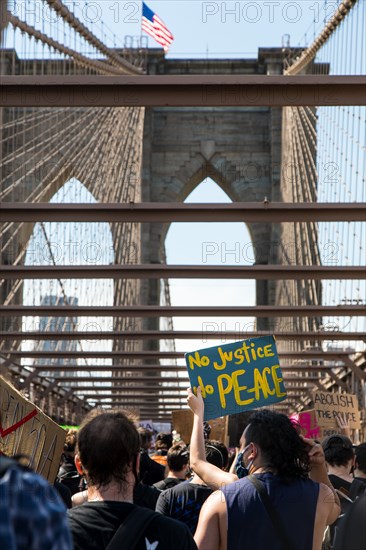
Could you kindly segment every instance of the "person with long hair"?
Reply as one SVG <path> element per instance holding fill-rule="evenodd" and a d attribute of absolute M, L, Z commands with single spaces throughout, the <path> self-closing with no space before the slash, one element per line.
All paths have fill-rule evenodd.
<path fill-rule="evenodd" d="M 188 404 L 194 414 L 194 421 L 190 449 L 191 468 L 208 485 L 217 490 L 206 501 L 201 510 L 195 538 L 199 550 L 235 550 L 239 548 L 282 550 L 320 550 L 326 526 L 336 520 L 340 512 L 339 500 L 327 476 L 324 453 L 320 444 L 301 437 L 296 428 L 287 416 L 265 409 L 254 411 L 241 438 L 242 446 L 236 464 L 237 475 L 224 472 L 205 460 L 203 430 L 204 404 L 199 387 L 196 396 L 188 389 Z"/>

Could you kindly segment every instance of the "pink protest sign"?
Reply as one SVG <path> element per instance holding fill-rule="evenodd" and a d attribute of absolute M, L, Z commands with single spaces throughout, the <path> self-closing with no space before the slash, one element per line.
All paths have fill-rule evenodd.
<path fill-rule="evenodd" d="M 302 411 L 299 413 L 295 413 L 290 416 L 290 419 L 300 426 L 302 434 L 305 438 L 318 439 L 322 437 L 321 428 L 317 425 L 315 411 L 316 410 L 312 409 L 307 411 Z"/>

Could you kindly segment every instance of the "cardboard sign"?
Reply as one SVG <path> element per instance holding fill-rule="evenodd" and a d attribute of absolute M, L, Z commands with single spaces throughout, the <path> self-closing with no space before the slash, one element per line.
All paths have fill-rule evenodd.
<path fill-rule="evenodd" d="M 189 410 L 176 410 L 172 411 L 173 423 L 173 429 L 177 431 L 181 435 L 182 439 L 188 445 L 190 442 L 193 425 L 193 413 Z M 221 441 L 222 443 L 226 444 L 228 426 L 227 425 L 227 418 L 220 417 L 222 418 L 211 419 L 209 423 L 211 430 L 209 437 L 209 439 Z"/>
<path fill-rule="evenodd" d="M 291 414 L 290 419 L 295 421 L 299 425 L 301 426 L 301 432 L 304 437 L 314 439 L 319 439 L 322 437 L 322 433 L 321 429 L 317 424 L 315 411 L 316 410 L 312 409 L 307 411 L 302 411 L 299 413 Z"/>
<path fill-rule="evenodd" d="M 194 392 L 200 385 L 205 405 L 205 420 L 238 413 L 279 402 L 286 398 L 286 393 L 280 368 L 274 336 L 266 336 L 220 346 L 198 350 L 185 355 L 190 381 Z"/>
<path fill-rule="evenodd" d="M 54 482 L 58 471 L 66 435 L 66 431 L 48 417 L 37 407 L 25 398 L 3 378 L 0 376 L 0 451 L 7 456 L 22 454 L 29 458 L 29 467 L 45 477 L 50 483 Z"/>
<path fill-rule="evenodd" d="M 209 422 L 211 429 L 211 431 L 208 439 L 221 441 L 222 443 L 227 444 L 228 420 L 228 416 L 215 419 L 211 419 Z"/>
<path fill-rule="evenodd" d="M 179 433 L 182 439 L 186 444 L 190 443 L 191 434 L 193 425 L 193 413 L 189 410 L 172 410 L 173 429 L 178 433 Z"/>
<path fill-rule="evenodd" d="M 336 430 L 339 434 L 339 427 L 336 419 L 339 414 L 342 414 L 349 423 L 351 429 L 358 429 L 361 427 L 360 422 L 360 417 L 356 395 L 345 393 L 335 393 L 323 391 L 315 391 L 313 394 L 314 406 L 317 424 L 323 428 L 323 435 L 331 435 L 324 430 Z"/>

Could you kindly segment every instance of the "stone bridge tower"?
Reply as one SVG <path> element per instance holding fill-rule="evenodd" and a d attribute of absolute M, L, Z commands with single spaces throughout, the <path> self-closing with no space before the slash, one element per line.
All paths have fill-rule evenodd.
<path fill-rule="evenodd" d="M 232 201 L 281 201 L 280 181 L 282 109 L 265 107 L 200 107 L 162 108 L 146 108 L 143 147 L 142 202 L 183 202 L 186 198 L 203 179 L 210 177 L 225 191 Z M 238 60 L 166 60 L 159 51 L 149 57 L 148 70 L 149 74 L 175 75 L 180 74 L 246 74 L 251 75 L 282 74 L 283 62 L 283 53 L 281 48 L 259 49 L 258 59 Z M 276 263 L 277 244 L 280 230 L 270 224 L 253 223 L 248 225 L 258 264 Z M 163 259 L 164 242 L 169 225 L 154 223 L 142 225 L 142 263 L 160 263 Z M 275 303 L 275 282 L 257 281 L 256 292 L 257 305 Z M 146 281 L 143 285 L 142 303 L 159 305 L 160 295 L 159 281 Z M 158 321 L 149 318 L 146 322 L 146 328 L 156 329 Z M 265 329 L 265 320 L 261 320 L 260 326 Z"/>

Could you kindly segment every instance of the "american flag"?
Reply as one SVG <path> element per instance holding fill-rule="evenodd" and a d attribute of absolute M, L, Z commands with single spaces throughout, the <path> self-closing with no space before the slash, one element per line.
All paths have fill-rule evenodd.
<path fill-rule="evenodd" d="M 174 38 L 170 31 L 168 29 L 163 21 L 143 2 L 142 7 L 142 30 L 152 37 L 167 51 Z"/>

